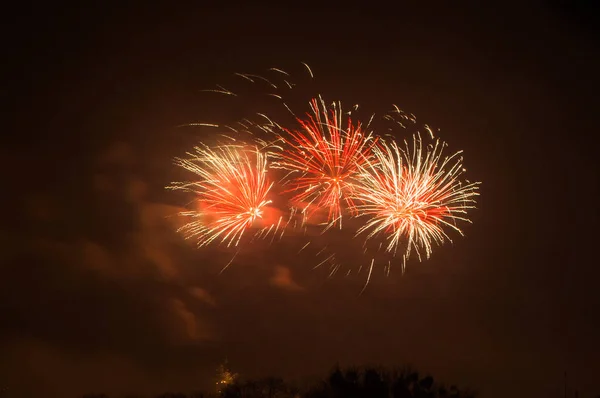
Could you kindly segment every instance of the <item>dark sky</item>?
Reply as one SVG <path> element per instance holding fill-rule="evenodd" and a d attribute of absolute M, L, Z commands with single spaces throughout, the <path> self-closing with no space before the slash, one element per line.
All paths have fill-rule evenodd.
<path fill-rule="evenodd" d="M 375 5 L 244 7 L 213 8 L 168 1 L 161 7 L 33 6 L 5 12 L 2 36 L 6 82 L 2 85 L 5 143 L 1 150 L 3 220 L 0 235 L 0 381 L 17 397 L 74 397 L 85 392 L 102 391 L 113 394 L 212 388 L 215 366 L 227 355 L 235 370 L 248 377 L 271 374 L 300 378 L 325 372 L 335 364 L 412 364 L 442 380 L 474 388 L 487 397 L 547 397 L 561 394 L 566 369 L 570 386 L 588 394 L 600 393 L 600 338 L 597 242 L 598 75 L 600 60 L 597 10 L 589 6 L 543 3 L 525 6 L 498 1 L 496 7 Z M 441 131 L 454 148 L 464 148 L 469 179 L 483 181 L 480 202 L 464 237 L 436 251 L 430 262 L 410 262 L 406 273 L 375 278 L 362 296 L 358 297 L 364 278 L 327 278 L 302 258 L 291 259 L 276 250 L 252 251 L 219 276 L 227 255 L 193 249 L 175 233 L 172 216 L 186 201 L 163 187 L 181 176 L 170 161 L 202 137 L 174 127 L 206 117 L 211 105 L 199 90 L 214 86 L 235 71 L 258 72 L 270 67 L 295 68 L 303 61 L 309 63 L 320 80 L 318 91 L 333 99 L 363 104 L 377 111 L 395 103 Z"/>

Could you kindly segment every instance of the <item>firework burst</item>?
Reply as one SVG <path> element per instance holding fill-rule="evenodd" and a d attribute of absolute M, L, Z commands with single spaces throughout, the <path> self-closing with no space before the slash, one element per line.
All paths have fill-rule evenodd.
<path fill-rule="evenodd" d="M 462 235 L 462 231 L 457 225 L 457 221 L 470 222 L 466 215 L 468 209 L 474 208 L 475 198 L 478 194 L 478 183 L 462 182 L 459 178 L 464 171 L 460 151 L 450 156 L 442 157 L 443 148 L 447 145 L 437 139 L 433 145 L 424 146 L 420 136 L 415 134 L 412 145 L 405 141 L 405 147 L 401 148 L 394 142 L 389 143 L 383 142 L 374 149 L 374 160 L 360 165 L 362 185 L 356 191 L 355 199 L 361 203 L 357 206 L 360 216 L 366 216 L 366 222 L 357 230 L 357 235 L 366 233 L 366 241 L 380 235 L 385 236 L 385 250 L 395 255 L 400 243 L 406 244 L 405 259 L 409 258 L 413 248 L 420 260 L 423 252 L 428 259 L 434 244 L 441 244 L 446 240 L 451 241 L 445 229 L 453 230 Z"/>
<path fill-rule="evenodd" d="M 240 145 L 224 145 L 213 148 L 204 145 L 195 149 L 195 153 L 188 153 L 188 159 L 176 158 L 176 165 L 199 176 L 198 181 L 174 183 L 168 188 L 188 191 L 196 194 L 198 210 L 182 212 L 181 215 L 188 217 L 192 220 L 179 229 L 188 238 L 196 238 L 199 247 L 205 246 L 216 240 L 231 246 L 237 246 L 245 232 L 250 228 L 258 226 L 259 233 L 275 231 L 279 224 L 265 218 L 265 214 L 271 201 L 270 195 L 273 184 L 267 174 L 267 153 L 255 147 Z"/>
<path fill-rule="evenodd" d="M 307 113 L 307 119 L 296 118 L 301 128 L 295 130 L 284 128 L 284 133 L 280 136 L 284 149 L 275 159 L 272 167 L 284 169 L 288 172 L 284 179 L 287 188 L 285 192 L 293 193 L 291 203 L 302 211 L 305 220 L 310 219 L 319 209 L 327 209 L 327 228 L 339 224 L 340 228 L 343 212 L 343 203 L 352 214 L 355 208 L 353 197 L 356 185 L 361 183 L 357 180 L 361 165 L 365 165 L 372 158 L 372 150 L 377 141 L 371 134 L 366 134 L 363 125 L 352 120 L 349 112 L 344 114 L 339 103 L 334 103 L 329 110 L 323 100 L 314 98 L 311 102 L 311 113 Z"/>
<path fill-rule="evenodd" d="M 212 130 L 227 138 L 231 144 L 214 146 L 200 145 L 185 159 L 176 159 L 176 165 L 196 175 L 193 181 L 173 183 L 167 188 L 191 192 L 195 195 L 193 208 L 180 214 L 188 219 L 180 230 L 186 238 L 196 240 L 199 248 L 215 243 L 238 247 L 227 268 L 247 244 L 256 244 L 255 238 L 287 234 L 290 240 L 280 242 L 298 248 L 297 253 L 313 254 L 317 258 L 315 268 L 328 268 L 330 277 L 347 267 L 346 275 L 368 271 L 365 289 L 375 269 L 383 262 L 388 276 L 397 252 L 403 253 L 403 270 L 410 255 L 429 258 L 435 246 L 451 240 L 452 231 L 461 234 L 460 221 L 469 221 L 467 212 L 474 207 L 479 185 L 462 179 L 463 171 L 461 151 L 448 156 L 442 154 L 446 144 L 434 138 L 434 131 L 426 125 L 417 126 L 416 117 L 395 107 L 392 112 L 377 118 L 361 119 L 355 112 L 357 105 L 349 113 L 339 101 L 327 106 L 321 96 L 303 92 L 304 84 L 297 85 L 290 74 L 278 68 L 271 68 L 264 77 L 253 74 L 236 73 L 234 82 L 208 91 L 227 101 L 219 109 L 238 109 L 230 101 L 243 101 L 244 114 L 237 122 L 228 117 L 220 122 L 213 120 L 185 125 Z M 399 126 L 407 136 L 413 134 L 413 140 L 401 146 L 395 142 Z M 424 144 L 418 131 L 426 131 L 433 144 Z M 310 98 L 307 113 L 295 113 L 299 106 L 303 109 Z M 314 77 L 311 68 L 304 64 L 311 81 Z M 353 235 L 360 243 L 354 245 L 349 242 Z"/>

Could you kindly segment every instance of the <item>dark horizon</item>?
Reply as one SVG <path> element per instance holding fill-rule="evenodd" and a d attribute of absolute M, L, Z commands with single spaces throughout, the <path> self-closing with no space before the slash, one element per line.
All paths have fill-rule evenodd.
<path fill-rule="evenodd" d="M 505 2 L 494 7 L 461 5 L 313 8 L 304 5 L 204 7 L 171 3 L 143 7 L 30 5 L 6 12 L 3 34 L 7 71 L 5 84 L 6 144 L 0 147 L 3 175 L 5 222 L 0 230 L 0 386 L 6 385 L 15 397 L 76 396 L 89 392 L 150 394 L 212 388 L 215 367 L 226 356 L 236 371 L 250 378 L 271 374 L 296 379 L 323 374 L 335 364 L 412 365 L 442 380 L 473 388 L 483 397 L 545 397 L 563 395 L 564 372 L 568 372 L 570 397 L 576 388 L 582 397 L 600 394 L 600 321 L 596 242 L 598 177 L 596 155 L 600 52 L 597 7 L 585 2 L 541 2 L 527 6 Z M 298 71 L 303 61 L 315 71 L 314 93 L 381 113 L 395 103 L 436 129 L 453 150 L 463 150 L 468 180 L 482 181 L 480 198 L 462 237 L 453 234 L 454 243 L 436 249 L 430 261 L 408 263 L 407 272 L 375 277 L 360 297 L 365 277 L 327 279 L 327 272 L 312 271 L 305 256 L 286 257 L 284 248 L 250 252 L 222 274 L 218 273 L 230 257 L 218 251 L 192 249 L 176 232 L 171 218 L 190 198 L 163 189 L 182 175 L 171 163 L 203 138 L 192 130 L 178 129 L 179 125 L 218 117 L 235 119 L 246 115 L 252 104 L 222 110 L 200 91 L 220 83 L 236 72 L 259 73 L 271 66 Z"/>

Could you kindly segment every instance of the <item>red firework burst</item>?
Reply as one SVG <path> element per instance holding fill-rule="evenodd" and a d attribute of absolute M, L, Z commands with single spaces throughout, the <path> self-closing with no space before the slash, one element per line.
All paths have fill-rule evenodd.
<path fill-rule="evenodd" d="M 284 144 L 284 150 L 277 155 L 273 167 L 288 170 L 284 183 L 289 187 L 285 191 L 293 194 L 291 201 L 294 206 L 303 212 L 306 222 L 320 209 L 327 209 L 327 227 L 341 223 L 343 212 L 343 202 L 351 213 L 355 211 L 355 204 L 352 198 L 356 186 L 361 181 L 357 179 L 361 165 L 365 165 L 372 157 L 372 150 L 378 141 L 370 134 L 366 134 L 362 124 L 352 120 L 349 113 L 343 114 L 339 102 L 328 109 L 322 99 L 313 98 L 311 102 L 311 113 L 307 113 L 307 119 L 296 118 L 301 127 L 294 130 L 284 128 L 285 134 L 280 137 Z"/>

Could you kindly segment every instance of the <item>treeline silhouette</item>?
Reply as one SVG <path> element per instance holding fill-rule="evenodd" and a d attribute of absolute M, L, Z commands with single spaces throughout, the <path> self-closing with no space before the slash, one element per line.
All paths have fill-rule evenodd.
<path fill-rule="evenodd" d="M 474 392 L 460 389 L 454 385 L 446 387 L 442 384 L 436 383 L 431 376 L 420 377 L 418 372 L 410 369 L 396 370 L 389 371 L 381 368 L 366 367 L 361 369 L 355 368 L 344 369 L 335 368 L 326 380 L 311 388 L 303 396 L 307 398 L 472 398 L 476 396 Z"/>
<path fill-rule="evenodd" d="M 388 370 L 375 367 L 357 367 L 345 368 L 335 367 L 324 379 L 305 387 L 301 388 L 278 377 L 268 377 L 257 379 L 244 380 L 239 378 L 222 388 L 220 392 L 210 393 L 199 392 L 190 394 L 176 393 L 166 393 L 155 398 L 473 398 L 477 395 L 472 391 L 459 389 L 456 385 L 446 386 L 436 382 L 430 375 L 422 376 L 416 371 L 409 368 Z M 103 394 L 89 394 L 82 398 L 110 398 Z M 127 398 L 141 398 L 137 396 L 128 396 Z"/>

